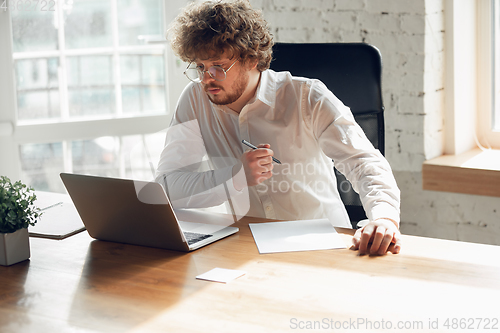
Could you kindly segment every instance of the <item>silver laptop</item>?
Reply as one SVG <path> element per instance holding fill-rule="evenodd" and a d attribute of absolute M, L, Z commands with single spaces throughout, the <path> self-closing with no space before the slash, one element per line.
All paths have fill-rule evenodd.
<path fill-rule="evenodd" d="M 187 252 L 197 249 L 237 232 L 239 228 L 203 223 L 184 222 L 178 220 L 169 200 L 159 183 L 74 174 L 60 173 L 61 178 L 90 236 L 94 239 Z"/>

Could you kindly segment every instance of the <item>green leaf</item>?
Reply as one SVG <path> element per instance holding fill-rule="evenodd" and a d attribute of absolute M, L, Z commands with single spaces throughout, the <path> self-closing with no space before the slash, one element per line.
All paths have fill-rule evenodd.
<path fill-rule="evenodd" d="M 34 226 L 41 213 L 39 208 L 35 207 L 34 202 L 36 200 L 36 196 L 34 193 L 34 189 L 19 181 L 12 183 L 8 177 L 4 176 L 0 176 L 0 233 L 7 233 L 14 232 L 19 229 L 25 228 L 30 225 Z"/>

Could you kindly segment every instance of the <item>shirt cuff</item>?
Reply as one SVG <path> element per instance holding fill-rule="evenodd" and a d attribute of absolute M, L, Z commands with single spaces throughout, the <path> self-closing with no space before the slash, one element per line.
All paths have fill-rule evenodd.
<path fill-rule="evenodd" d="M 228 191 L 229 198 L 236 196 L 243 193 L 243 189 L 238 191 L 234 186 L 232 172 L 233 166 L 229 166 L 224 168 L 215 170 L 214 172 L 216 184 L 224 185 L 226 182 L 226 187 Z M 246 176 L 242 167 L 234 178 L 238 177 L 238 178 Z M 228 198 L 223 198 L 222 198 L 225 202 Z"/>
<path fill-rule="evenodd" d="M 399 229 L 400 221 L 400 212 L 396 208 L 391 205 L 387 203 L 379 203 L 371 209 L 371 212 L 367 214 L 370 221 L 374 221 L 376 220 L 386 218 L 384 219 L 389 219 L 396 223 Z"/>

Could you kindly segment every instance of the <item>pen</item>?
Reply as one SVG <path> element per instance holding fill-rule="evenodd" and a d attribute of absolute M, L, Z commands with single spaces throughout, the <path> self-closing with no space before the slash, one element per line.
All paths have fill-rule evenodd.
<path fill-rule="evenodd" d="M 244 144 L 249 147 L 253 149 L 258 149 L 258 148 L 249 142 L 243 139 L 242 142 Z M 275 163 L 280 164 L 282 163 L 277 159 L 273 157 L 272 158 L 272 159 Z"/>
<path fill-rule="evenodd" d="M 56 206 L 64 204 L 62 203 L 64 202 L 60 202 L 53 204 L 41 209 L 40 210 L 40 211 L 44 211 Z"/>

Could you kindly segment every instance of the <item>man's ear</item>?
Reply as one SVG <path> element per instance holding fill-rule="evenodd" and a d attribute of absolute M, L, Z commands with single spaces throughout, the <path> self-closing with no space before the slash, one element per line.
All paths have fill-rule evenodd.
<path fill-rule="evenodd" d="M 252 70 L 256 68 L 258 64 L 258 60 L 257 59 L 253 60 L 251 59 L 247 59 L 245 63 L 245 67 L 246 67 L 250 70 Z"/>

